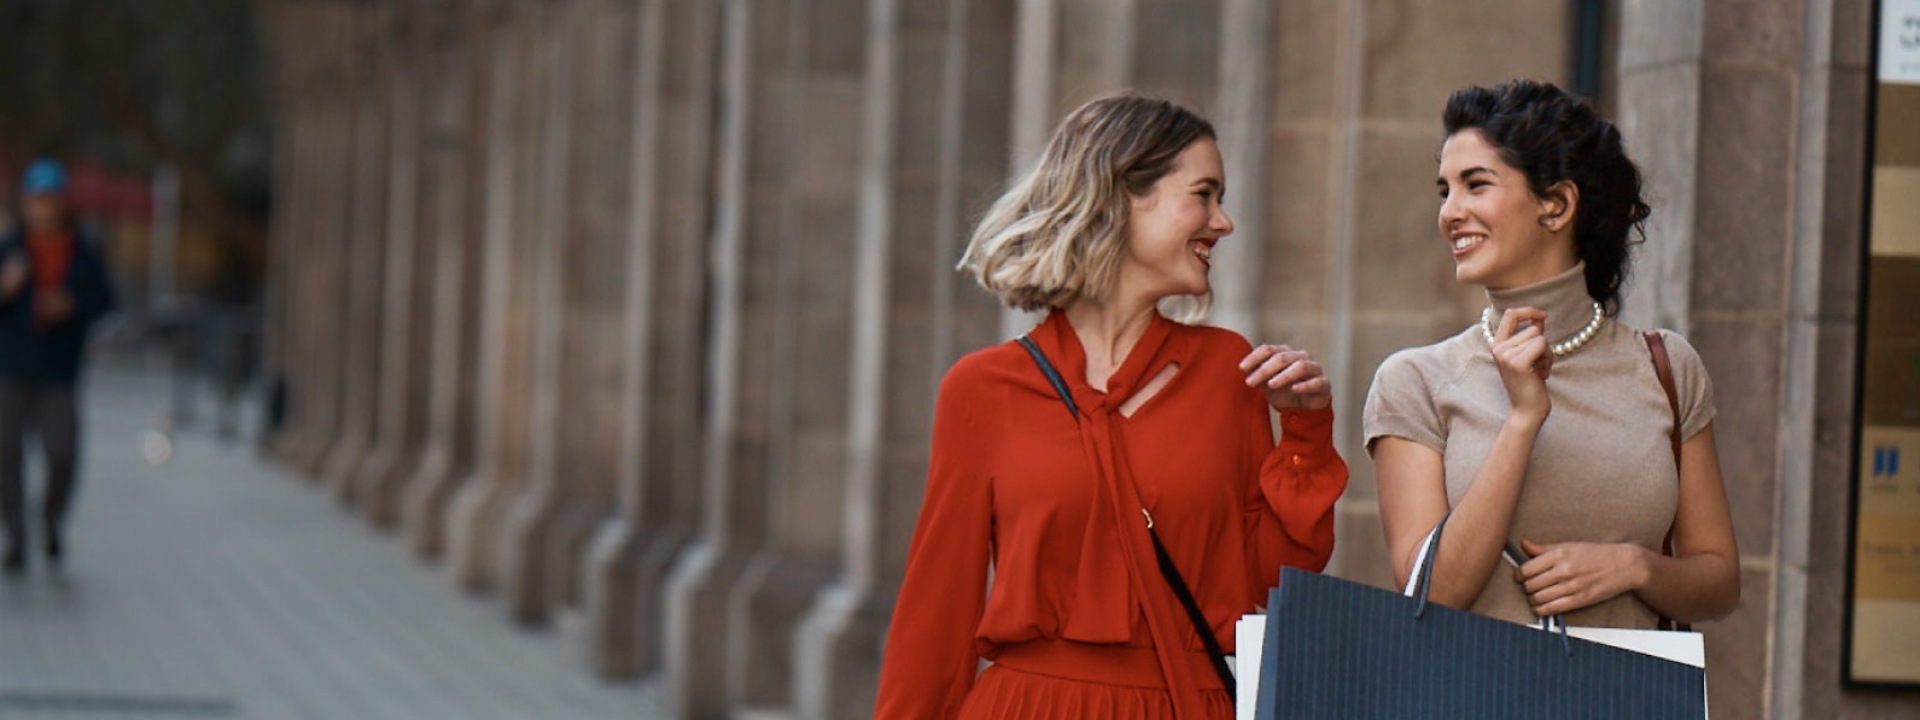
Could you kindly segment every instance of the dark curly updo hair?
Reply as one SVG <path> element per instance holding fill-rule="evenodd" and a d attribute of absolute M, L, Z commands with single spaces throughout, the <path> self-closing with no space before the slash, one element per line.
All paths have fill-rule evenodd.
<path fill-rule="evenodd" d="M 1455 91 L 1446 104 L 1443 120 L 1446 137 L 1473 128 L 1497 150 L 1503 162 L 1523 172 L 1534 195 L 1544 197 L 1557 182 L 1570 181 L 1578 190 L 1577 209 L 1573 220 L 1575 251 L 1584 265 L 1588 292 L 1611 316 L 1618 312 L 1620 291 L 1626 277 L 1631 246 L 1644 242 L 1644 221 L 1652 210 L 1642 195 L 1642 173 L 1625 152 L 1619 130 L 1584 100 L 1552 84 L 1528 80 L 1515 80 L 1489 87 L 1472 86 Z"/>

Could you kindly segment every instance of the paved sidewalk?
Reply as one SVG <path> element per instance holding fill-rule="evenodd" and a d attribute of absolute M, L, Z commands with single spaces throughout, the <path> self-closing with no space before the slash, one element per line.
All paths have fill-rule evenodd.
<path fill-rule="evenodd" d="M 666 718 L 655 688 L 597 682 L 587 667 L 580 642 L 563 630 L 531 631 L 514 628 L 495 602 L 455 591 L 439 567 L 416 562 L 393 535 L 376 533 L 299 477 L 256 459 L 250 445 L 215 441 L 209 423 L 175 435 L 172 460 L 156 467 L 142 459 L 141 439 L 165 405 L 166 393 L 162 376 L 98 368 L 86 387 L 82 476 L 64 572 L 51 572 L 37 553 L 26 577 L 0 579 L 0 718 L 248 718 L 252 719 L 495 718 Z"/>

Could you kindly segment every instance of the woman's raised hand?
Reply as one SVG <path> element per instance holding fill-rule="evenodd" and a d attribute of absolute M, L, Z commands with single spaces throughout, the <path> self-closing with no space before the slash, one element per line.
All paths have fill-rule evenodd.
<path fill-rule="evenodd" d="M 1250 387 L 1264 387 L 1269 403 L 1275 410 L 1326 408 L 1332 404 L 1331 386 L 1321 365 L 1313 360 L 1309 353 L 1283 345 L 1261 345 L 1254 348 L 1239 364 L 1240 371 L 1249 373 L 1244 381 Z"/>
<path fill-rule="evenodd" d="M 1545 382 L 1550 374 L 1552 358 L 1544 332 L 1546 312 L 1533 308 L 1516 308 L 1505 311 L 1493 339 L 1492 354 L 1508 396 L 1512 418 L 1543 423 L 1551 409 Z"/>

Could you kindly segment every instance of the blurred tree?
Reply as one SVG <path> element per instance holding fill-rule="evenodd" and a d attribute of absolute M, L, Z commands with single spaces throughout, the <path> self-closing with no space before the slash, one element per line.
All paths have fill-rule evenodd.
<path fill-rule="evenodd" d="M 271 160 L 271 122 L 259 21 L 252 0 L 6 0 L 0 3 L 0 141 L 29 154 L 92 158 L 123 172 L 146 174 L 158 163 L 171 164 L 180 176 L 182 220 L 205 229 L 231 267 L 221 285 L 243 277 L 258 278 L 264 266 Z"/>

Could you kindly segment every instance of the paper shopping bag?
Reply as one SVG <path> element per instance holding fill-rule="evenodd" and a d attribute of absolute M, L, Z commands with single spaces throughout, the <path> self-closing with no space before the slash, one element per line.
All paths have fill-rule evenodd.
<path fill-rule="evenodd" d="M 1254 714 L 1260 720 L 1303 718 L 1508 718 L 1700 720 L 1706 711 L 1703 668 L 1428 603 L 1423 596 L 1412 597 L 1294 568 L 1285 568 L 1279 586 L 1270 593 Z"/>

